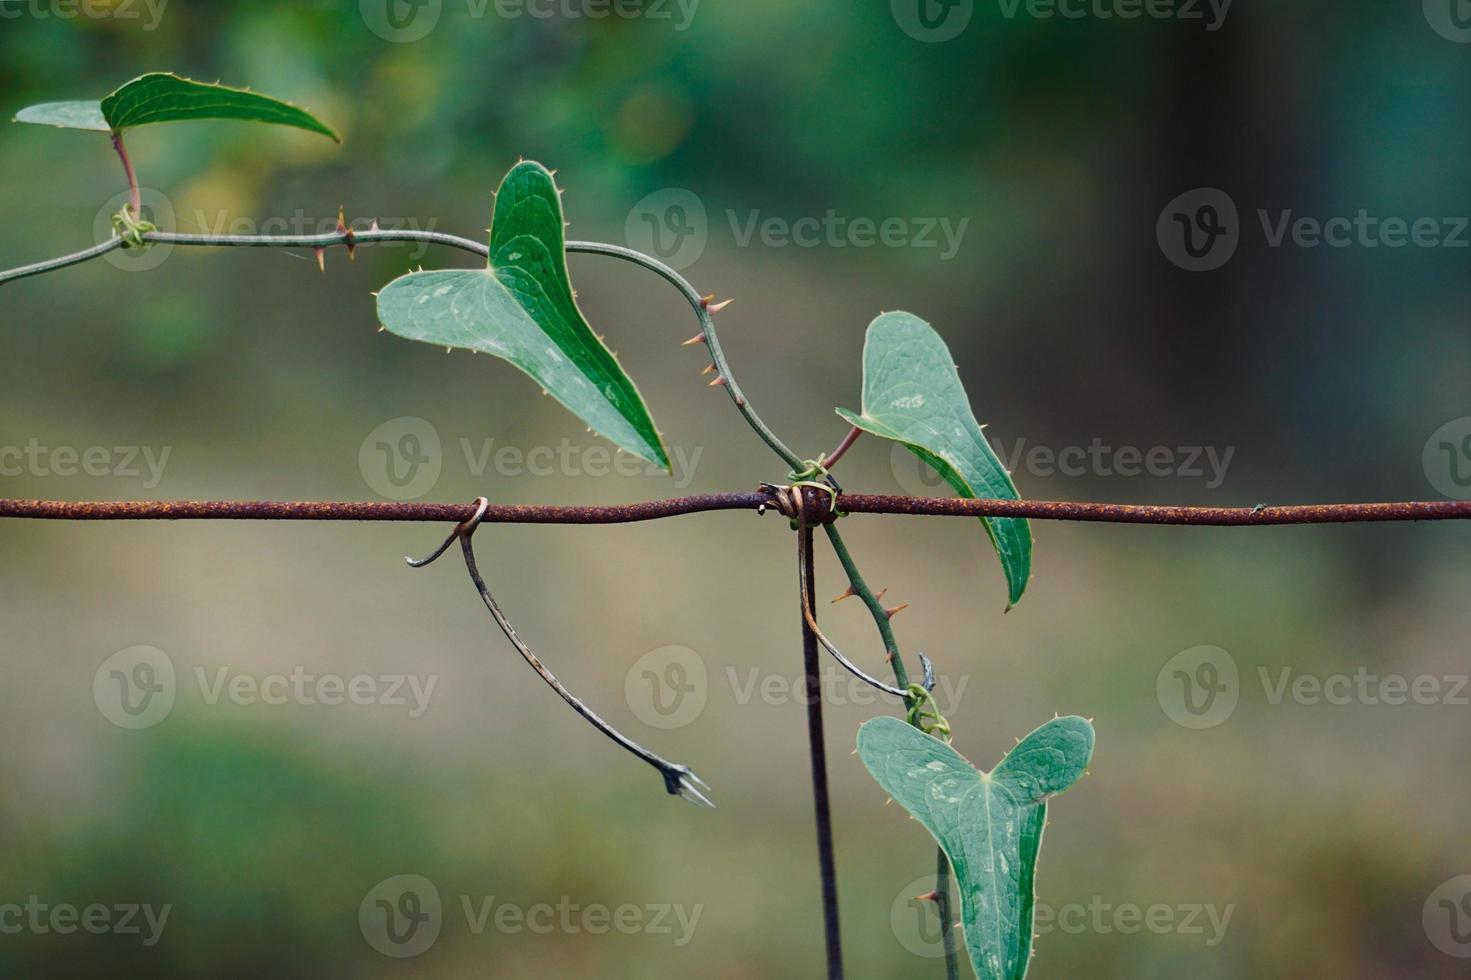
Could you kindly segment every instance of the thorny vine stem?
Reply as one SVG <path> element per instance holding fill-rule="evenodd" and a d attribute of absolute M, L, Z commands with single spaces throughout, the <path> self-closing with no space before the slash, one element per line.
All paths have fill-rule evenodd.
<path fill-rule="evenodd" d="M 865 581 L 835 525 L 830 523 L 825 528 L 834 551 L 849 580 L 849 591 L 838 598 L 845 598 L 850 594 L 858 596 L 870 612 L 884 647 L 898 687 L 908 690 L 910 686 L 909 677 L 891 625 L 892 614 Z M 959 968 L 953 928 L 954 920 L 951 904 L 949 860 L 943 849 L 937 846 L 936 869 L 936 882 L 933 896 L 939 921 L 947 975 L 947 980 L 959 980 Z M 856 436 L 851 435 L 833 456 L 839 456 Z M 918 717 L 911 719 L 916 728 L 921 726 Z M 927 686 L 933 686 L 933 680 L 927 677 Z M 921 662 L 927 666 L 921 653 Z M 852 432 L 861 432 L 855 427 Z"/>
<path fill-rule="evenodd" d="M 803 468 L 805 462 L 773 433 L 752 407 L 735 378 L 718 336 L 712 314 L 725 304 L 710 304 L 713 297 L 703 296 L 680 273 L 661 261 L 632 249 L 606 243 L 569 241 L 564 244 L 567 252 L 607 255 L 635 263 L 663 277 L 687 299 L 700 321 L 702 338 L 716 367 L 716 383 L 725 387 L 732 402 L 758 436 L 795 471 Z M 489 254 L 488 246 L 459 236 L 429 231 L 376 229 L 359 230 L 349 229 L 313 235 L 217 235 L 148 231 L 140 236 L 145 243 L 188 246 L 312 248 L 345 247 L 382 242 L 407 241 L 444 245 L 486 258 Z M 72 254 L 0 273 L 0 284 L 86 262 L 125 245 L 120 237 Z"/>

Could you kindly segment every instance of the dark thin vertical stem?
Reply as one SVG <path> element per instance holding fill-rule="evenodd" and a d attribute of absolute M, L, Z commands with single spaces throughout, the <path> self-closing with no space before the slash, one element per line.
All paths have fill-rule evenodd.
<path fill-rule="evenodd" d="M 816 635 L 809 626 L 805 610 L 802 619 L 803 647 L 809 742 L 822 890 L 828 980 L 842 980 L 843 975 L 835 859 L 827 770 L 821 692 L 819 647 Z M 801 575 L 805 578 L 807 595 L 815 592 L 815 573 L 812 552 L 812 529 L 804 525 L 798 532 L 803 538 Z"/>

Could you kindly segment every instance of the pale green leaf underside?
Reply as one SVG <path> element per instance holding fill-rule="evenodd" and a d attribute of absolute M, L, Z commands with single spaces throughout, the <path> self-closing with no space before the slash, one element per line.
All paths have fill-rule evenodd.
<path fill-rule="evenodd" d="M 38 104 L 23 109 L 14 117 L 15 121 L 67 128 L 108 132 L 111 128 L 103 115 L 100 102 L 95 101 L 71 101 Z"/>
<path fill-rule="evenodd" d="M 936 470 L 960 496 L 972 498 L 1018 499 L 1018 491 L 976 420 L 947 346 L 930 325 L 909 313 L 897 312 L 882 314 L 868 328 L 864 350 L 862 414 L 839 408 L 836 413 L 849 423 L 875 435 L 902 443 Z M 1020 518 L 981 518 L 1007 576 L 1009 601 L 1014 605 L 1023 595 L 1031 573 L 1032 541 L 1029 522 Z"/>
<path fill-rule="evenodd" d="M 232 119 L 288 126 L 315 132 L 337 140 L 336 133 L 310 113 L 289 103 L 249 91 L 194 81 L 165 73 L 151 73 L 130 81 L 99 102 L 70 102 L 48 103 L 27 108 L 16 115 L 16 120 L 78 129 L 120 132 L 130 128 L 151 123 L 205 119 Z"/>
<path fill-rule="evenodd" d="M 1020 980 L 1025 976 L 1032 951 L 1035 867 L 1046 821 L 1047 799 L 1069 788 L 1085 773 L 1093 751 L 1094 730 L 1087 720 L 1073 716 L 1053 719 L 1024 738 L 991 773 L 981 773 L 949 745 L 892 717 L 878 717 L 861 726 L 857 751 L 868 770 L 887 793 L 925 826 L 950 859 L 961 899 L 961 922 L 970 959 L 980 980 Z"/>
<path fill-rule="evenodd" d="M 640 393 L 604 343 L 595 335 L 576 306 L 567 273 L 560 196 L 550 173 L 540 165 L 525 161 L 509 172 L 498 191 L 490 243 L 490 266 L 484 270 L 452 270 L 410 273 L 391 282 L 378 295 L 378 314 L 386 329 L 399 336 L 442 346 L 481 351 L 505 359 L 526 373 L 585 423 L 623 449 L 668 469 L 668 456 Z"/>

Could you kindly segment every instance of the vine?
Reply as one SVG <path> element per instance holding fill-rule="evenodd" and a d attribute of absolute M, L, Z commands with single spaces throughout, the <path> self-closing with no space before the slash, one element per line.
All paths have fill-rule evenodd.
<path fill-rule="evenodd" d="M 98 102 L 49 103 L 21 110 L 18 121 L 107 133 L 122 164 L 130 196 L 113 221 L 113 237 L 77 252 L 0 273 L 0 285 L 68 268 L 121 249 L 179 246 L 311 249 L 323 265 L 325 249 L 407 240 L 455 248 L 487 260 L 485 270 L 412 271 L 375 294 L 382 328 L 407 339 L 486 352 L 515 365 L 618 448 L 669 468 L 661 437 L 636 387 L 577 309 L 565 262 L 569 252 L 609 256 L 650 271 L 681 292 L 700 325 L 683 346 L 705 346 L 711 361 L 702 374 L 725 392 L 750 429 L 789 470 L 786 483 L 763 483 L 756 491 L 710 494 L 621 506 L 569 507 L 492 503 L 483 496 L 471 504 L 232 501 L 90 501 L 0 500 L 0 517 L 75 520 L 180 519 L 450 521 L 454 528 L 432 555 L 408 564 L 423 569 L 458 542 L 470 580 L 500 631 L 549 687 L 603 735 L 659 772 L 667 792 L 709 806 L 708 787 L 685 765 L 668 761 L 619 732 L 564 686 L 519 634 L 489 589 L 476 561 L 473 534 L 485 522 L 612 524 L 717 510 L 778 511 L 795 533 L 809 740 L 829 978 L 844 975 L 819 676 L 821 649 L 857 678 L 901 701 L 903 718 L 873 718 L 858 731 L 858 754 L 877 782 L 922 823 L 938 843 L 935 890 L 921 897 L 937 904 L 948 978 L 959 977 L 950 881 L 953 872 L 961 893 L 960 922 L 972 967 L 985 980 L 1021 980 L 1032 956 L 1033 877 L 1049 800 L 1083 776 L 1093 753 L 1093 724 L 1078 717 L 1056 718 L 1031 733 L 989 773 L 981 772 L 951 748 L 952 724 L 936 705 L 934 664 L 919 652 L 920 681 L 911 679 L 891 622 L 908 604 L 889 605 L 868 585 L 837 527 L 839 520 L 855 513 L 979 518 L 1006 575 L 1009 605 L 1021 600 L 1031 574 L 1030 519 L 1233 526 L 1471 518 L 1471 503 L 1458 501 L 1201 508 L 1023 500 L 983 436 L 945 345 L 930 325 L 907 313 L 885 313 L 870 325 L 865 346 L 862 411 L 836 410 L 850 427 L 833 451 L 808 459 L 791 448 L 763 421 L 740 386 L 719 338 L 715 316 L 731 303 L 700 292 L 676 270 L 648 255 L 614 244 L 564 240 L 561 195 L 552 171 L 522 160 L 500 185 L 488 244 L 438 232 L 352 228 L 341 214 L 335 231 L 314 235 L 249 236 L 184 234 L 157 228 L 143 216 L 136 170 L 123 141 L 126 129 L 142 124 L 222 117 L 291 126 L 337 139 L 334 132 L 304 109 L 255 93 L 153 73 L 131 81 Z M 903 444 L 942 475 L 958 495 L 947 499 L 846 493 L 831 473 L 864 433 Z M 815 604 L 814 531 L 820 526 L 849 583 L 834 602 L 857 596 L 871 617 L 894 683 L 875 677 L 837 647 L 818 625 Z"/>

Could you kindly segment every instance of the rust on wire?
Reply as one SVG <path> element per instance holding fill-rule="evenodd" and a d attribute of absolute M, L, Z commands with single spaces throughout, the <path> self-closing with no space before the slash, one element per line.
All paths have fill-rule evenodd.
<path fill-rule="evenodd" d="M 475 503 L 226 501 L 68 501 L 0 499 L 0 517 L 68 520 L 247 520 L 448 522 L 461 524 L 475 516 Z M 606 506 L 488 505 L 484 523 L 606 524 L 644 521 L 692 513 L 726 510 L 752 510 L 769 499 L 763 494 L 754 492 L 697 495 L 658 501 Z"/>
<path fill-rule="evenodd" d="M 838 511 L 849 514 L 886 514 L 919 516 L 1022 517 L 1043 520 L 1191 526 L 1251 526 L 1471 519 L 1471 501 L 1439 501 L 1239 507 L 1190 507 L 1022 500 L 940 498 L 844 493 L 838 499 Z M 78 501 L 0 499 L 0 518 L 72 520 L 248 520 L 435 522 L 461 523 L 474 517 L 476 504 L 401 502 L 212 501 Z M 780 487 L 755 491 L 705 494 L 622 505 L 554 505 L 492 504 L 484 516 L 485 523 L 606 524 L 636 522 L 713 511 L 782 509 Z M 825 516 L 825 500 L 813 499 L 816 522 Z"/>

